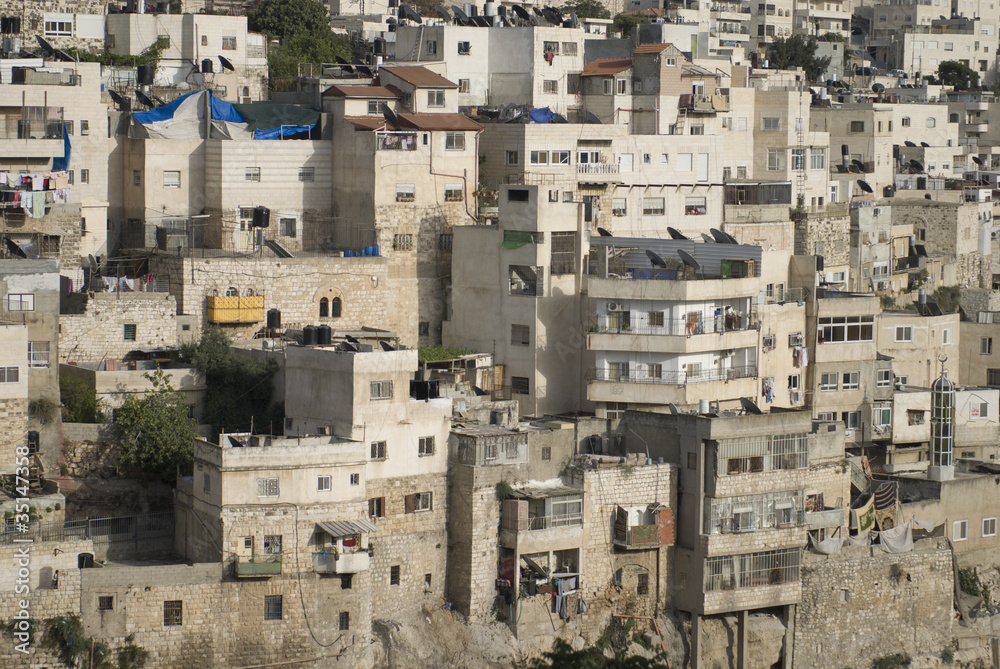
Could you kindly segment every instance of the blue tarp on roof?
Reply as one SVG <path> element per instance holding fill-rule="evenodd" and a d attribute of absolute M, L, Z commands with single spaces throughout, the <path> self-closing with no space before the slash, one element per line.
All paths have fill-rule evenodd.
<path fill-rule="evenodd" d="M 177 98 L 166 105 L 144 112 L 135 112 L 131 115 L 135 121 L 141 124 L 146 124 L 168 120 L 172 118 L 176 110 L 187 98 L 200 92 L 196 91 Z"/>
<path fill-rule="evenodd" d="M 235 108 L 233 104 L 217 99 L 209 91 L 210 99 L 210 106 L 212 119 L 215 120 L 237 123 L 246 123 L 247 121 Z"/>
<path fill-rule="evenodd" d="M 554 115 L 549 107 L 532 109 L 528 113 L 531 122 L 538 123 L 549 123 L 553 121 Z"/>
<path fill-rule="evenodd" d="M 256 140 L 271 140 L 280 139 L 283 137 L 288 137 L 305 132 L 310 132 L 316 126 L 315 125 L 289 126 L 283 126 L 267 129 L 259 129 L 255 130 L 253 138 Z"/>

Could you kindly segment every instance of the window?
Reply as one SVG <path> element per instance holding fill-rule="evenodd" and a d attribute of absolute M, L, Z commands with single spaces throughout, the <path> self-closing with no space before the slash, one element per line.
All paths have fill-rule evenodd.
<path fill-rule="evenodd" d="M 350 485 L 354 486 L 360 484 L 360 474 L 356 473 L 351 473 L 349 479 Z"/>
<path fill-rule="evenodd" d="M 626 79 L 617 79 L 615 82 L 615 90 L 617 95 L 626 95 L 628 92 L 628 85 Z"/>
<path fill-rule="evenodd" d="M 553 232 L 551 236 L 551 247 L 550 274 L 555 275 L 572 274 L 575 270 L 576 246 L 576 232 Z"/>
<path fill-rule="evenodd" d="M 424 492 L 405 496 L 405 509 L 406 513 L 411 513 L 423 511 L 428 511 L 432 510 L 432 492 Z"/>
<path fill-rule="evenodd" d="M 575 42 L 562 42 L 562 54 L 567 55 L 574 56 L 578 54 L 578 44 Z"/>
<path fill-rule="evenodd" d="M 394 565 L 390 567 L 390 586 L 396 586 L 400 585 L 400 565 Z"/>
<path fill-rule="evenodd" d="M 773 148 L 767 148 L 767 170 L 772 171 L 779 171 L 784 169 L 785 154 L 783 149 Z"/>
<path fill-rule="evenodd" d="M 892 384 L 892 371 L 888 369 L 877 370 L 876 375 L 877 379 L 876 384 L 878 388 L 890 387 Z"/>
<path fill-rule="evenodd" d="M 435 439 L 432 435 L 428 437 L 420 437 L 418 440 L 418 456 L 424 456 L 433 455 L 435 450 Z"/>
<path fill-rule="evenodd" d="M 705 135 L 704 129 L 704 125 L 691 125 L 690 128 L 690 135 Z"/>
<path fill-rule="evenodd" d="M 136 332 L 137 324 L 124 324 L 123 331 L 123 339 L 127 341 L 136 341 Z"/>
<path fill-rule="evenodd" d="M 702 196 L 698 197 L 685 197 L 685 215 L 703 215 L 707 214 L 707 201 L 705 197 Z"/>
<path fill-rule="evenodd" d="M 436 55 L 437 51 L 437 44 L 436 40 L 426 40 L 426 46 L 425 50 L 428 55 Z"/>
<path fill-rule="evenodd" d="M 551 460 L 551 447 L 542 447 L 541 452 L 541 458 L 543 461 L 547 461 Z"/>
<path fill-rule="evenodd" d="M 34 293 L 24 294 L 8 293 L 7 298 L 7 311 L 34 311 Z"/>
<path fill-rule="evenodd" d="M 164 171 L 163 176 L 163 188 L 176 189 L 181 187 L 181 175 L 180 171 Z"/>
<path fill-rule="evenodd" d="M 245 181 L 250 182 L 260 182 L 261 173 L 259 167 L 245 167 Z"/>
<path fill-rule="evenodd" d="M 539 296 L 544 294 L 544 285 L 543 281 L 544 273 L 544 268 L 516 265 L 511 265 L 509 268 L 509 295 L 532 296 Z M 533 242 L 540 243 L 540 240 Z M 534 233 L 540 235 L 543 233 Z"/>
<path fill-rule="evenodd" d="M 627 198 L 612 198 L 612 215 L 618 217 L 623 217 L 627 215 Z"/>
<path fill-rule="evenodd" d="M 234 36 L 222 36 L 222 50 L 236 50 L 237 46 L 237 38 Z"/>
<path fill-rule="evenodd" d="M 388 380 L 370 383 L 370 399 L 374 400 L 387 399 L 391 399 L 393 395 L 393 386 L 392 381 Z"/>
<path fill-rule="evenodd" d="M 988 402 L 981 402 L 973 401 L 970 406 L 970 418 L 989 418 L 989 406 Z"/>
<path fill-rule="evenodd" d="M 530 327 L 526 325 L 511 324 L 511 345 L 530 345 Z"/>
<path fill-rule="evenodd" d="M 845 425 L 846 429 L 858 429 L 860 426 L 860 419 L 861 415 L 860 411 L 854 411 L 850 412 L 842 412 L 842 419 Z"/>
<path fill-rule="evenodd" d="M 996 368 L 988 368 L 987 371 L 987 386 L 994 388 L 1000 388 L 1000 369 Z"/>
<path fill-rule="evenodd" d="M 282 620 L 283 595 L 265 595 L 264 600 L 264 620 L 269 621 L 278 620 Z"/>
<path fill-rule="evenodd" d="M 912 342 L 912 326 L 897 326 L 895 329 L 895 342 Z"/>
<path fill-rule="evenodd" d="M 529 394 L 529 379 L 526 377 L 511 377 L 511 391 L 515 394 Z"/>
<path fill-rule="evenodd" d="M 413 250 L 412 234 L 395 234 L 393 238 L 393 250 L 400 251 L 409 251 Z"/>
<path fill-rule="evenodd" d="M 791 390 L 798 390 L 800 387 L 800 375 L 798 374 L 788 375 L 788 388 Z"/>
<path fill-rule="evenodd" d="M 279 218 L 279 233 L 281 236 L 294 238 L 296 235 L 296 218 Z"/>
<path fill-rule="evenodd" d="M 865 131 L 865 121 L 851 121 L 849 127 L 849 132 L 854 133 L 861 133 Z"/>
<path fill-rule="evenodd" d="M 980 342 L 980 355 L 992 355 L 992 337 L 981 337 Z"/>
<path fill-rule="evenodd" d="M 179 600 L 173 600 L 171 601 L 164 601 L 163 608 L 163 626 L 182 626 L 182 621 L 183 603 Z"/>
<path fill-rule="evenodd" d="M 142 182 L 142 174 L 140 170 L 132 170 L 132 185 L 136 187 L 141 186 Z"/>
<path fill-rule="evenodd" d="M 367 104 L 367 115 L 376 115 L 380 114 L 380 102 L 377 100 L 369 100 Z"/>
<path fill-rule="evenodd" d="M 114 596 L 98 596 L 98 611 L 114 611 Z"/>
<path fill-rule="evenodd" d="M 344 611 L 339 613 L 339 631 L 346 631 L 350 629 L 350 616 L 349 612 Z"/>
<path fill-rule="evenodd" d="M 830 317 L 819 318 L 819 343 L 865 341 L 873 341 L 873 316 L 864 316 Z"/>
<path fill-rule="evenodd" d="M 301 167 L 298 171 L 298 182 L 314 182 L 315 172 L 315 167 Z"/>
<path fill-rule="evenodd" d="M 89 184 L 89 169 L 80 169 L 80 184 Z"/>
<path fill-rule="evenodd" d="M 647 321 L 649 326 L 654 327 L 664 327 L 664 311 L 650 311 L 647 315 Z"/>
<path fill-rule="evenodd" d="M 445 90 L 429 90 L 427 97 L 427 107 L 445 107 Z"/>
<path fill-rule="evenodd" d="M 797 171 L 801 171 L 806 169 L 805 154 L 805 148 L 792 148 L 792 170 Z"/>
<path fill-rule="evenodd" d="M 936 125 L 936 119 L 932 117 L 928 117 L 926 121 L 926 127 L 929 128 L 934 128 Z"/>
<path fill-rule="evenodd" d="M 762 117 L 762 131 L 780 131 L 780 117 Z"/>
<path fill-rule="evenodd" d="M 0 383 L 17 383 L 19 380 L 19 368 L 15 366 L 13 367 L 0 367 Z"/>
<path fill-rule="evenodd" d="M 332 488 L 332 477 L 328 475 L 317 476 L 317 491 L 324 492 L 329 492 Z"/>
<path fill-rule="evenodd" d="M 859 380 L 860 376 L 859 372 L 845 372 L 842 377 L 842 390 L 857 390 L 859 387 Z"/>
<path fill-rule="evenodd" d="M 71 16 L 66 16 L 66 20 L 45 20 L 44 24 L 45 36 L 72 36 L 73 32 L 73 24 Z"/>
<path fill-rule="evenodd" d="M 875 427 L 883 427 L 891 425 L 891 415 L 892 411 L 891 407 L 891 403 L 886 402 L 884 403 L 875 403 L 872 408 L 872 422 Z"/>
<path fill-rule="evenodd" d="M 460 41 L 457 46 L 459 55 L 470 55 L 471 51 L 471 46 L 470 42 L 466 41 Z"/>
<path fill-rule="evenodd" d="M 997 521 L 997 517 L 991 517 L 989 518 L 984 518 L 982 522 L 982 537 L 989 537 L 996 536 Z"/>
<path fill-rule="evenodd" d="M 558 80 L 543 80 L 543 93 L 548 94 L 558 94 L 559 90 L 558 87 Z"/>
<path fill-rule="evenodd" d="M 278 478 L 257 478 L 257 497 L 277 497 L 279 494 L 279 482 Z"/>
<path fill-rule="evenodd" d="M 413 183 L 396 183 L 396 202 L 411 202 L 415 201 L 415 187 Z"/>
<path fill-rule="evenodd" d="M 28 341 L 28 361 L 29 367 L 36 368 L 49 368 L 49 359 L 50 345 L 48 341 Z"/>
<path fill-rule="evenodd" d="M 821 170 L 825 169 L 826 157 L 826 150 L 821 148 L 811 148 L 810 153 L 811 162 L 809 167 L 813 170 Z"/>
<path fill-rule="evenodd" d="M 385 517 L 385 499 L 380 497 L 381 498 L 373 498 L 368 500 L 369 512 L 369 516 L 375 518 Z"/>
<path fill-rule="evenodd" d="M 951 343 L 951 333 L 950 329 L 942 329 L 942 345 L 946 345 Z"/>
<path fill-rule="evenodd" d="M 967 520 L 962 520 L 958 521 L 954 521 L 953 526 L 952 541 L 962 541 L 967 539 L 968 526 Z"/>
<path fill-rule="evenodd" d="M 819 388 L 822 391 L 836 391 L 838 388 L 838 373 L 822 373 Z"/>
<path fill-rule="evenodd" d="M 211 492 L 211 476 L 206 472 L 203 476 L 203 492 L 207 494 Z"/>
<path fill-rule="evenodd" d="M 276 555 L 282 553 L 282 535 L 265 535 L 263 545 L 265 554 L 271 554 Z"/>
<path fill-rule="evenodd" d="M 466 146 L 464 132 L 446 132 L 446 150 L 465 150 Z"/>
<path fill-rule="evenodd" d="M 387 456 L 387 441 L 377 441 L 371 443 L 371 460 L 384 460 Z"/>
<path fill-rule="evenodd" d="M 665 201 L 663 197 L 657 198 L 643 198 L 643 215 L 664 215 L 665 211 Z"/>
<path fill-rule="evenodd" d="M 662 365 L 658 363 L 648 363 L 647 366 L 647 378 L 652 379 L 657 379 L 662 378 Z"/>
<path fill-rule="evenodd" d="M 518 151 L 509 151 L 509 150 L 505 152 L 505 165 L 519 165 L 519 155 Z"/>
<path fill-rule="evenodd" d="M 559 42 L 549 41 L 545 41 L 543 44 L 543 53 L 547 54 L 551 52 L 554 56 L 559 54 L 560 45 Z"/>
<path fill-rule="evenodd" d="M 924 410 L 918 410 L 909 409 L 907 412 L 907 421 L 909 426 L 917 425 L 923 425 L 925 421 Z"/>
<path fill-rule="evenodd" d="M 637 575 L 637 582 L 636 591 L 638 595 L 648 595 L 649 589 L 649 573 L 641 573 Z"/>
<path fill-rule="evenodd" d="M 547 151 L 530 151 L 529 156 L 529 160 L 530 164 L 535 165 L 543 165 L 548 164 L 548 157 L 549 155 Z"/>

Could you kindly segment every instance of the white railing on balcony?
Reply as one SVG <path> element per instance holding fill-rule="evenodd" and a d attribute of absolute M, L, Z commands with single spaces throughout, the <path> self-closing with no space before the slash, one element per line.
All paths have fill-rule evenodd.
<path fill-rule="evenodd" d="M 741 589 L 798 582 L 799 578 L 801 553 L 799 548 L 749 554 L 714 557 L 706 559 L 704 592 Z"/>
<path fill-rule="evenodd" d="M 619 317 L 611 316 L 598 316 L 596 324 L 592 330 L 596 333 L 648 335 L 689 336 L 705 334 L 716 334 L 754 329 L 755 325 L 751 319 L 745 316 L 734 315 L 730 316 L 724 316 L 696 322 L 691 322 L 685 319 L 666 319 L 662 321 L 662 325 L 651 325 L 645 322 L 633 324 Z"/>
<path fill-rule="evenodd" d="M 714 369 L 690 373 L 686 372 L 663 370 L 658 374 L 650 372 L 644 369 L 626 370 L 604 369 L 590 369 L 588 375 L 588 380 L 609 381 L 623 383 L 644 383 L 678 385 L 716 381 L 727 381 L 757 377 L 757 365 L 750 365 L 738 367 L 728 367 L 721 370 Z"/>
<path fill-rule="evenodd" d="M 603 174 L 619 174 L 619 166 L 615 163 L 577 163 L 577 170 L 578 174 L 598 175 Z"/>
<path fill-rule="evenodd" d="M 583 519 L 582 514 L 565 514 L 563 515 L 537 516 L 528 519 L 528 531 L 583 525 Z"/>

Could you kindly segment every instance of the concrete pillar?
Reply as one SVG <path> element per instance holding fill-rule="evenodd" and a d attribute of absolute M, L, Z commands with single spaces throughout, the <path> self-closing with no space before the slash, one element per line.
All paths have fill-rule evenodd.
<path fill-rule="evenodd" d="M 794 627 L 796 608 L 796 604 L 790 604 L 785 607 L 785 617 L 786 631 L 784 639 L 783 669 L 792 669 L 793 665 L 794 635 Z"/>
<path fill-rule="evenodd" d="M 743 610 L 738 612 L 737 627 L 736 669 L 745 669 L 747 666 L 747 661 L 748 611 Z"/>
<path fill-rule="evenodd" d="M 701 618 L 700 614 L 692 613 L 691 627 L 690 664 L 690 669 L 700 669 L 700 652 Z"/>

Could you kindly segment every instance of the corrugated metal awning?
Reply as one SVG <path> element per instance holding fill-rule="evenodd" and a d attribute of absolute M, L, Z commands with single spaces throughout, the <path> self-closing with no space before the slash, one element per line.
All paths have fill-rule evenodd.
<path fill-rule="evenodd" d="M 372 533 L 377 531 L 377 527 L 369 521 L 361 519 L 346 521 L 325 521 L 317 522 L 317 525 L 333 537 L 337 537 L 350 536 L 365 533 Z"/>

